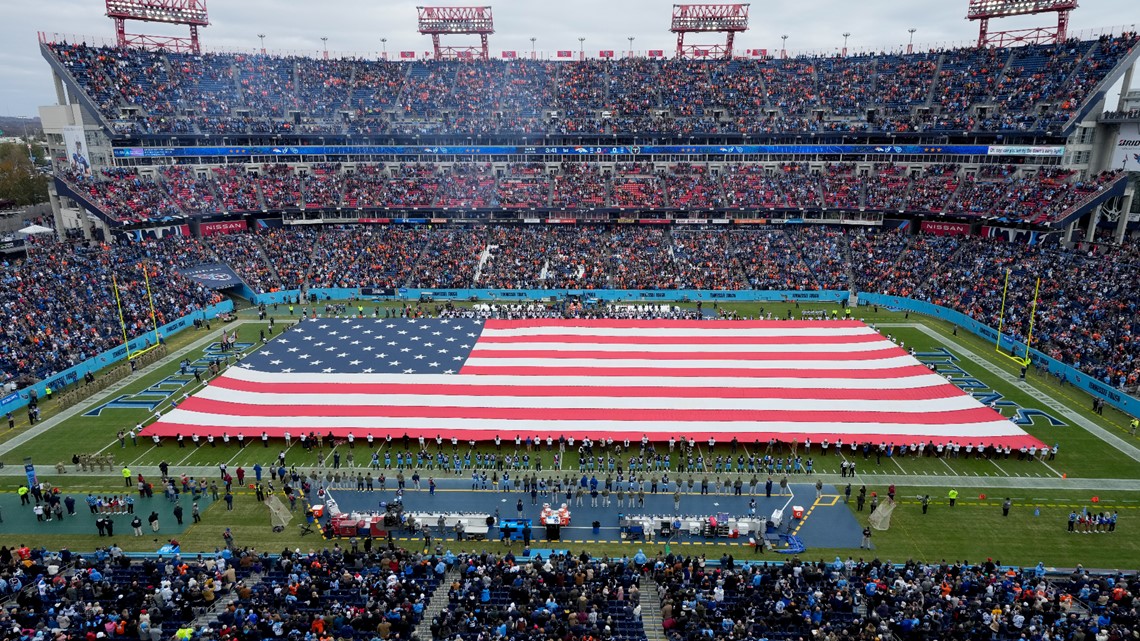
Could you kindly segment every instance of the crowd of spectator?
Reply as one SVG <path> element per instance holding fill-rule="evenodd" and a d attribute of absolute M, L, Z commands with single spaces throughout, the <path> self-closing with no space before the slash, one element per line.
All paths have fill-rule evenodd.
<path fill-rule="evenodd" d="M 411 285 L 415 287 L 442 288 L 453 287 L 467 287 L 472 281 L 474 270 L 486 247 L 486 229 L 481 227 L 469 229 L 442 229 L 435 232 L 431 241 L 418 262 L 411 277 Z"/>
<path fill-rule="evenodd" d="M 898 566 L 876 560 L 835 559 L 834 563 L 793 561 L 784 564 L 740 563 L 726 555 L 715 568 L 702 557 L 662 555 L 645 563 L 656 584 L 666 634 L 671 641 L 730 640 L 757 638 L 834 640 L 882 638 L 1032 639 L 1130 638 L 1139 622 L 1132 599 L 1140 585 L 1135 575 L 1090 576 L 1079 567 L 1066 577 L 1046 578 L 1044 568 L 1004 569 L 997 561 L 927 564 L 911 561 Z"/>
<path fill-rule="evenodd" d="M 538 638 L 572 641 L 643 641 L 646 637 L 641 618 L 641 572 L 630 560 L 594 560 L 587 556 L 554 555 L 544 559 L 518 559 L 509 552 L 502 556 L 487 554 L 468 557 L 459 566 L 459 576 L 447 589 L 448 607 L 431 621 L 431 637 L 438 641 L 520 640 Z"/>
<path fill-rule="evenodd" d="M 549 206 L 551 190 L 551 181 L 543 163 L 510 163 L 507 168 L 506 174 L 499 179 L 496 189 L 496 198 L 498 206 L 506 209 L 529 208 L 545 208 Z"/>
<path fill-rule="evenodd" d="M 604 226 L 575 226 L 565 227 L 555 226 L 550 229 L 547 239 L 547 272 L 545 282 L 549 288 L 571 288 L 592 289 L 607 287 L 608 281 L 610 255 Z"/>
<path fill-rule="evenodd" d="M 336 287 L 647 289 L 746 289 L 870 291 L 915 298 L 955 309 L 1021 339 L 1029 335 L 1028 317 L 1038 278 L 1042 279 L 1032 342 L 1042 351 L 1118 388 L 1133 389 L 1140 383 L 1140 343 L 1135 337 L 1140 287 L 1140 254 L 1131 243 L 1120 248 L 1064 249 L 1049 235 L 1034 246 L 975 236 L 935 236 L 908 232 L 808 225 L 781 229 L 749 228 L 744 226 L 552 225 L 445 227 L 405 225 L 359 225 L 336 228 L 308 227 L 262 228 L 246 233 L 211 235 L 202 240 L 170 234 L 158 239 L 123 239 L 107 245 L 31 241 L 25 258 L 0 264 L 4 294 L 0 302 L 0 364 L 6 380 L 46 378 L 122 342 L 110 276 L 117 278 L 128 335 L 137 337 L 153 330 L 142 269 L 147 269 L 159 326 L 221 299 L 218 294 L 190 282 L 178 270 L 219 261 L 228 264 L 256 292 Z M 1001 301 L 1007 272 L 1010 280 L 1003 319 Z"/>
<path fill-rule="evenodd" d="M 0 549 L 0 562 L 8 578 L 4 587 L 30 587 L 29 591 L 13 590 L 16 597 L 0 615 L 10 633 L 13 628 L 32 638 L 66 641 L 85 639 L 137 639 L 141 641 L 155 641 L 172 638 L 179 629 L 187 628 L 200 612 L 228 594 L 245 592 L 244 581 L 266 561 L 252 551 L 227 551 L 193 557 L 176 554 L 138 560 L 129 559 L 118 546 L 113 543 L 87 554 L 53 553 L 25 546 Z"/>
<path fill-rule="evenodd" d="M 228 212 L 241 212 L 258 211 L 262 208 L 255 181 L 243 171 L 233 167 L 213 167 L 214 180 L 222 202 L 222 210 Z"/>
<path fill-rule="evenodd" d="M 739 230 L 727 235 L 731 259 L 741 267 L 749 287 L 756 289 L 797 290 L 818 289 L 820 284 L 809 269 L 799 249 L 789 235 L 777 230 Z"/>
<path fill-rule="evenodd" d="M 300 179 L 295 175 L 293 166 L 279 165 L 264 165 L 256 182 L 265 204 L 267 208 L 276 211 L 302 208 L 303 202 Z M 331 204 L 336 205 L 335 199 Z"/>
<path fill-rule="evenodd" d="M 254 292 L 261 293 L 275 291 L 281 288 L 281 284 L 265 255 L 260 237 L 253 233 L 212 235 L 204 240 L 223 262 L 229 265 L 234 271 Z"/>
<path fill-rule="evenodd" d="M 275 558 L 266 558 L 257 580 L 240 585 L 237 600 L 219 612 L 209 626 L 192 632 L 195 638 L 206 641 L 281 638 L 397 639 L 411 639 L 413 631 L 422 618 L 424 610 L 447 568 L 443 558 L 381 546 L 373 547 L 371 538 L 366 538 L 363 549 L 355 543 L 346 549 L 339 544 L 316 551 L 284 550 Z"/>
<path fill-rule="evenodd" d="M 616 229 L 608 235 L 610 257 L 612 269 L 610 284 L 614 289 L 678 289 L 676 264 L 673 260 L 671 243 L 667 232 L 659 228 L 630 226 Z"/>
<path fill-rule="evenodd" d="M 120 133 L 418 133 L 491 134 L 658 132 L 672 134 L 801 131 L 899 132 L 960 130 L 1043 131 L 1064 124 L 1138 41 L 1133 32 L 1118 36 L 1027 47 L 954 49 L 906 54 L 893 53 L 777 59 L 699 60 L 628 58 L 557 62 L 537 60 L 418 61 L 407 64 L 363 59 L 323 59 L 242 54 L 172 53 L 57 43 L 49 51 Z"/>
<path fill-rule="evenodd" d="M 544 287 L 545 264 L 547 259 L 545 254 L 547 229 L 539 226 L 515 227 L 497 227 L 490 228 L 489 233 L 487 258 L 480 267 L 475 283 L 478 287 L 512 289 L 517 288 L 530 289 Z"/>
<path fill-rule="evenodd" d="M 304 228 L 292 229 L 271 228 L 263 231 L 259 231 L 262 251 L 266 256 L 269 265 L 277 274 L 282 287 L 287 290 L 299 290 L 305 287 L 309 268 L 314 265 L 314 247 L 318 234 L 316 230 Z"/>
<path fill-rule="evenodd" d="M 565 553 L 529 557 L 487 552 L 455 555 L 439 546 L 416 553 L 364 537 L 304 551 L 285 549 L 275 556 L 233 544 L 209 554 L 130 558 L 113 542 L 90 553 L 53 552 L 24 545 L 0 548 L 0 592 L 8 599 L 0 617 L 6 627 L 31 640 L 134 639 L 145 641 L 179 638 L 207 641 L 252 641 L 265 638 L 414 639 L 417 628 L 435 641 L 519 641 L 538 638 L 568 641 L 644 641 L 650 632 L 649 603 L 658 603 L 661 624 L 669 641 L 814 638 L 823 641 L 884 638 L 1029 639 L 1131 639 L 1139 623 L 1134 601 L 1140 590 L 1140 577 L 1119 572 L 1092 573 L 1079 566 L 1066 573 L 1047 573 L 1043 564 L 1022 568 L 1003 566 L 998 559 L 892 563 L 875 559 L 741 561 L 726 553 L 717 560 L 665 552 L 606 558 Z M 426 620 L 429 603 L 443 608 Z"/>
<path fill-rule="evenodd" d="M 745 286 L 738 256 L 733 242 L 739 234 L 725 230 L 713 231 L 679 231 L 672 234 L 672 245 L 673 257 L 677 274 L 677 287 L 684 289 L 740 289 Z M 752 253 L 755 248 L 750 248 L 743 253 Z"/>
<path fill-rule="evenodd" d="M 142 222 L 181 215 L 182 210 L 163 184 L 151 178 L 141 176 L 129 168 L 117 167 L 106 167 L 93 174 L 71 169 L 60 169 L 61 178 L 75 187 L 76 191 L 88 198 L 111 219 L 125 223 Z"/>
<path fill-rule="evenodd" d="M 313 254 L 308 282 L 309 287 L 403 287 L 432 235 L 425 229 L 409 227 L 352 226 L 340 229 L 327 229 L 318 237 Z"/>
<path fill-rule="evenodd" d="M 607 205 L 607 183 L 598 166 L 589 163 L 562 163 L 559 174 L 555 176 L 554 183 L 552 205 L 557 208 L 566 209 L 581 209 L 602 208 Z"/>
<path fill-rule="evenodd" d="M 90 177 L 80 170 L 62 169 L 59 175 L 110 218 L 126 221 L 155 219 L 182 214 L 200 215 L 263 210 L 406 209 L 470 209 L 481 210 L 531 208 L 542 210 L 613 208 L 632 210 L 860 210 L 928 212 L 1048 224 L 1063 219 L 1122 175 L 1117 169 L 1083 178 L 1075 172 L 1052 166 L 980 165 L 970 170 L 949 163 L 907 167 L 882 162 L 869 167 L 848 163 L 711 164 L 676 163 L 666 169 L 648 162 L 616 163 L 611 169 L 595 163 L 565 161 L 552 176 L 543 163 L 510 163 L 501 168 L 482 163 L 403 163 L 393 166 L 362 164 L 346 168 L 338 163 L 315 163 L 308 165 L 265 165 L 255 169 L 257 178 L 234 166 L 197 169 L 186 166 L 166 167 L 154 178 L 130 168 L 107 168 Z"/>
<path fill-rule="evenodd" d="M 125 241 L 104 245 L 36 241 L 29 247 L 26 258 L 0 263 L 0 371 L 5 383 L 12 381 L 32 382 L 68 368 L 122 344 L 124 330 L 119 321 L 112 277 L 118 285 L 126 333 L 133 338 L 154 331 L 143 270 L 148 270 L 150 288 L 154 294 L 155 316 L 159 326 L 220 300 L 220 296 L 183 278 L 175 269 L 196 262 L 211 262 L 207 253 L 194 238 L 174 237 L 156 241 L 135 242 Z"/>

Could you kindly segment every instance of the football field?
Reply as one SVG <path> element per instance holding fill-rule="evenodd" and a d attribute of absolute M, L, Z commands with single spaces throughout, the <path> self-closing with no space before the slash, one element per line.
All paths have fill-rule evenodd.
<path fill-rule="evenodd" d="M 1140 543 L 1131 533 L 1140 512 L 1140 441 L 1127 433 L 1128 417 L 1108 407 L 1102 417 L 1093 413 L 1089 396 L 1033 370 L 1021 381 L 1017 365 L 977 338 L 931 319 L 860 308 L 856 315 L 915 354 L 919 361 L 933 364 L 958 387 L 996 409 L 1042 443 L 1058 449 L 1055 457 L 1032 461 L 1019 460 L 1016 449 L 1010 457 L 942 456 L 876 456 L 874 451 L 813 452 L 814 475 L 790 473 L 792 483 L 812 484 L 817 476 L 840 494 L 847 483 L 885 497 L 887 487 L 895 484 L 899 501 L 889 530 L 875 533 L 875 555 L 895 561 L 993 558 L 1009 563 L 1099 567 L 1127 566 L 1140 552 Z M 210 332 L 191 330 L 170 339 L 170 358 L 137 373 L 84 402 L 61 411 L 46 402 L 41 423 L 30 427 L 24 420 L 0 439 L 0 458 L 5 489 L 13 494 L 24 478 L 23 460 L 30 457 L 40 477 L 74 496 L 126 491 L 121 467 L 157 479 L 159 463 L 167 462 L 172 472 L 216 480 L 220 463 L 234 473 L 240 465 L 250 481 L 255 464 L 267 469 L 284 449 L 288 464 L 324 477 L 337 459 L 345 476 L 367 471 L 374 450 L 383 473 L 393 478 L 405 448 L 401 438 L 348 445 L 303 448 L 295 437 L 288 447 L 277 438 L 264 447 L 260 440 L 200 442 L 196 448 L 187 437 L 182 448 L 170 437 L 157 447 L 148 439 L 117 438 L 117 434 L 166 411 L 200 388 L 191 370 L 227 356 L 219 348 L 220 330 L 216 325 Z M 179 534 L 184 550 L 213 550 L 218 544 L 219 527 L 232 526 L 240 541 L 254 541 L 263 549 L 316 546 L 313 536 L 301 538 L 295 528 L 276 535 L 270 531 L 268 512 L 246 488 L 237 490 L 234 511 L 213 503 L 203 511 L 203 522 Z M 30 535 L 47 547 L 91 548 L 100 543 L 98 536 L 53 531 L 42 524 L 22 522 L 10 514 L 21 507 L 4 504 L 0 543 L 24 543 Z M 542 444 L 516 453 L 526 457 L 529 473 L 560 478 L 580 477 L 577 452 L 560 453 Z M 470 485 L 472 469 L 428 470 L 426 462 L 407 462 L 404 472 L 436 476 L 448 490 L 470 493 L 474 504 L 493 499 Z M 1066 533 L 1069 513 L 1085 511 L 1118 511 L 1117 532 L 1085 535 Z M 715 456 L 730 456 L 728 444 L 719 440 L 713 452 L 701 441 L 696 446 L 709 465 L 705 471 L 671 470 L 673 478 L 748 479 L 757 473 L 713 470 Z M 239 351 L 258 351 L 261 334 L 269 329 L 248 309 L 227 330 L 237 329 Z M 513 439 L 496 448 L 491 442 L 459 443 L 454 453 L 477 462 L 479 454 L 516 455 Z M 788 305 L 724 305 L 744 315 L 786 317 Z M 73 455 L 110 455 L 116 465 L 84 472 L 72 464 Z M 808 559 L 861 556 L 856 541 L 851 548 L 810 548 Z M 728 548 L 739 558 L 752 554 L 738 544 L 708 545 L 681 543 L 712 556 Z M 596 552 L 612 553 L 630 545 L 612 541 L 584 541 L 580 544 Z M 151 537 L 121 539 L 124 549 L 156 550 Z M 743 442 L 734 457 L 767 454 L 767 445 Z M 269 346 L 291 321 L 281 308 Z M 843 461 L 856 464 L 856 477 L 842 476 Z M 1010 516 L 1002 517 L 1001 503 L 1008 497 L 1013 505 Z M 930 495 L 928 514 L 922 514 L 920 496 Z M 949 490 L 958 491 L 957 506 L 948 507 Z M 183 374 L 181 360 L 189 358 L 192 368 Z"/>

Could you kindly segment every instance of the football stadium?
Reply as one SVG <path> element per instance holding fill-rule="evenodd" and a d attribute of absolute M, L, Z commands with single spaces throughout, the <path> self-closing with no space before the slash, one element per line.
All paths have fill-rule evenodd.
<path fill-rule="evenodd" d="M 1140 15 L 1109 15 L 1071 0 L 962 0 L 954 15 L 978 37 L 962 44 L 916 45 L 917 24 L 902 45 L 879 47 L 797 51 L 755 26 L 772 18 L 760 4 L 663 4 L 649 21 L 676 47 L 639 49 L 597 15 L 595 37 L 543 35 L 550 8 L 529 5 L 384 7 L 404 49 L 351 53 L 267 50 L 263 32 L 243 48 L 212 46 L 210 30 L 235 21 L 237 9 L 184 0 L 91 0 L 108 19 L 90 28 L 112 37 L 37 33 L 37 75 L 50 77 L 55 103 L 38 108 L 50 167 L 49 212 L 3 242 L 0 362 L 6 430 L 0 436 L 0 631 L 12 641 L 513 640 L 603 641 L 1011 639 L 1140 640 L 1140 197 L 1140 80 L 1133 82 L 1140 46 L 1135 26 L 1083 29 Z M 503 17 L 531 12 L 536 36 L 512 34 Z"/>

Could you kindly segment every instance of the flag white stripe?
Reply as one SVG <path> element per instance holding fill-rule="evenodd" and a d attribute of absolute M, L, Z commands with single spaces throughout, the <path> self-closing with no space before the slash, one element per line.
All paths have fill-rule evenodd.
<path fill-rule="evenodd" d="M 831 327 L 821 324 L 821 327 L 751 327 L 727 329 L 723 328 L 679 327 L 660 326 L 652 327 L 610 327 L 585 325 L 579 326 L 546 326 L 503 328 L 484 328 L 481 337 L 533 337 L 565 335 L 610 337 L 633 336 L 672 337 L 678 338 L 697 337 L 774 337 L 787 338 L 790 344 L 802 337 L 845 336 L 863 336 L 877 332 L 868 326 L 854 327 Z"/>
<path fill-rule="evenodd" d="M 807 373 L 811 370 L 824 369 L 872 370 L 914 366 L 920 364 L 910 356 L 901 356 L 881 359 L 841 361 L 779 360 L 762 361 L 742 360 L 676 360 L 644 359 L 538 358 L 514 358 L 503 356 L 488 357 L 469 357 L 464 367 L 547 367 L 555 374 L 559 369 L 576 367 L 601 369 L 634 368 L 647 368 L 660 370 L 714 368 L 745 370 L 794 369 Z"/>
<path fill-rule="evenodd" d="M 948 385 L 946 378 L 934 373 L 904 377 L 879 379 L 778 377 L 768 378 L 702 377 L 696 383 L 693 379 L 668 376 L 610 376 L 606 377 L 553 375 L 538 377 L 495 375 L 464 376 L 423 374 L 417 375 L 354 373 L 299 373 L 267 372 L 239 367 L 232 367 L 225 373 L 226 377 L 252 382 L 269 383 L 327 384 L 332 383 L 359 384 L 397 384 L 503 386 L 531 386 L 535 385 L 573 387 L 670 387 L 689 388 L 694 386 L 719 388 L 848 389 L 916 389 Z"/>
<path fill-rule="evenodd" d="M 645 397 L 517 396 L 488 396 L 437 394 L 346 394 L 336 394 L 336 406 L 380 407 L 384 406 L 419 407 L 518 408 L 543 409 L 560 408 L 702 410 L 776 411 L 781 410 L 808 411 L 895 412 L 923 413 L 975 409 L 980 404 L 968 395 L 928 400 L 840 400 L 767 398 L 763 399 L 733 398 Z M 328 401 L 328 395 L 240 391 L 211 386 L 202 390 L 195 397 L 240 404 L 262 406 L 326 405 Z"/>
<path fill-rule="evenodd" d="M 476 350 L 488 352 L 506 352 L 535 350 L 556 351 L 636 352 L 697 353 L 821 353 L 825 354 L 867 352 L 897 348 L 892 342 L 884 340 L 875 342 L 829 344 L 824 343 L 752 344 L 745 343 L 733 344 L 692 344 L 681 342 L 665 344 L 609 343 L 533 342 L 519 342 L 509 343 L 479 342 L 476 346 Z"/>

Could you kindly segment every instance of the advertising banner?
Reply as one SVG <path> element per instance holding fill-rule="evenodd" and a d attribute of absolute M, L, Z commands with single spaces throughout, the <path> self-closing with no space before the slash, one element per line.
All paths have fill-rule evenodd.
<path fill-rule="evenodd" d="M 247 227 L 246 221 L 242 220 L 236 220 L 234 221 L 226 221 L 203 223 L 200 226 L 200 232 L 202 236 L 208 236 L 218 234 L 241 232 L 246 231 Z"/>
<path fill-rule="evenodd" d="M 80 126 L 67 126 L 62 128 L 62 132 L 71 170 L 78 174 L 91 176 L 91 168 L 84 127 Z"/>
<path fill-rule="evenodd" d="M 1113 159 L 1110 165 L 1111 169 L 1121 168 L 1128 171 L 1140 171 L 1140 123 L 1125 123 L 1120 125 L 1120 129 L 1113 152 Z"/>
<path fill-rule="evenodd" d="M 928 234 L 942 236 L 956 236 L 969 235 L 971 230 L 971 225 L 967 223 L 963 223 L 932 221 L 922 221 L 920 227 L 920 232 Z"/>

